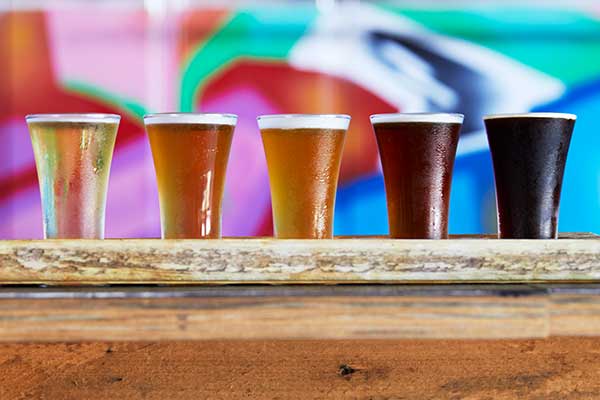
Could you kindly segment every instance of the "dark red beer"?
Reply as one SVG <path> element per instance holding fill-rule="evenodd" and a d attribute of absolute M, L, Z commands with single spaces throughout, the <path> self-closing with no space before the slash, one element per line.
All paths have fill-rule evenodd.
<path fill-rule="evenodd" d="M 456 151 L 463 115 L 459 114 L 381 114 L 370 116 L 377 139 L 385 183 L 389 223 L 390 237 L 409 239 L 443 239 L 448 237 L 448 216 L 451 180 Z"/>
<path fill-rule="evenodd" d="M 564 169 L 576 116 L 571 114 L 543 113 L 531 113 L 527 114 L 493 115 L 484 118 L 494 169 L 498 215 L 498 230 L 500 238 L 546 239 L 557 238 L 559 206 Z"/>

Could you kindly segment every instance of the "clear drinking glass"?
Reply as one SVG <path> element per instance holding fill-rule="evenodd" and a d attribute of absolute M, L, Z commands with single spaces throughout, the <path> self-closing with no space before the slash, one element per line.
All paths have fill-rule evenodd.
<path fill-rule="evenodd" d="M 527 113 L 525 114 L 503 114 L 485 116 L 484 120 L 493 162 L 498 213 L 498 233 L 500 238 L 531 239 L 552 239 L 558 237 L 558 223 L 560 198 L 565 165 L 576 118 L 574 114 L 552 113 Z"/>
<path fill-rule="evenodd" d="M 161 216 L 161 226 L 162 238 L 221 238 L 222 201 L 224 193 L 225 177 L 232 139 L 238 116 L 229 114 L 175 113 L 158 113 L 144 116 L 144 120 L 152 151 L 157 179 Z"/>
<path fill-rule="evenodd" d="M 463 114 L 423 113 L 372 114 L 371 120 L 377 140 L 385 183 L 389 223 L 390 237 L 408 239 L 444 239 L 448 237 L 449 201 L 452 175 L 459 135 L 463 120 Z"/>
<path fill-rule="evenodd" d="M 351 117 L 344 115 L 285 114 L 287 115 L 265 115 L 257 118 L 262 137 L 267 163 L 269 175 L 275 234 L 277 238 L 305 238 L 310 239 L 333 238 L 333 217 L 338 179 L 345 137 Z"/>
<path fill-rule="evenodd" d="M 34 152 L 42 201 L 44 238 L 71 238 L 104 239 L 106 197 L 111 163 L 120 117 L 112 114 L 34 114 L 26 117 Z"/>

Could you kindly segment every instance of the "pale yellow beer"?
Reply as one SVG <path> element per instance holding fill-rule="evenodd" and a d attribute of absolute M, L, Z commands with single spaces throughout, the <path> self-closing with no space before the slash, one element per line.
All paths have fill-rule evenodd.
<path fill-rule="evenodd" d="M 111 114 L 38 114 L 26 116 L 35 157 L 42 204 L 44 233 L 44 238 L 75 238 L 104 239 L 105 211 L 107 190 L 110 169 L 120 116 Z"/>
<path fill-rule="evenodd" d="M 269 115 L 259 117 L 258 122 L 261 132 L 267 163 L 270 183 L 274 230 L 277 238 L 305 238 L 310 239 L 333 238 L 333 219 L 337 186 L 344 141 L 350 118 L 344 115 Z"/>

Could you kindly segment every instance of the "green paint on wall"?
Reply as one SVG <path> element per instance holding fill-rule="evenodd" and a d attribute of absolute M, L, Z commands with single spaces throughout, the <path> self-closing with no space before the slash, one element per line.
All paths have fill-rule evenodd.
<path fill-rule="evenodd" d="M 144 116 L 147 112 L 146 108 L 140 104 L 128 99 L 121 97 L 90 84 L 77 81 L 65 81 L 63 86 L 66 90 L 86 96 L 114 106 L 124 112 L 129 114 L 133 117 L 142 121 Z"/>
<path fill-rule="evenodd" d="M 596 78 L 600 75 L 600 21 L 577 10 L 557 8 L 515 7 L 481 7 L 468 10 L 448 9 L 403 9 L 386 5 L 384 9 L 406 16 L 430 29 L 440 33 L 464 39 L 502 53 L 516 60 L 562 80 L 569 84 Z"/>
<path fill-rule="evenodd" d="M 197 50 L 183 70 L 180 91 L 180 107 L 182 111 L 190 112 L 194 110 L 195 100 L 201 91 L 208 78 L 226 67 L 237 58 L 255 58 L 275 60 L 284 60 L 293 46 L 304 33 L 316 15 L 316 9 L 312 6 L 269 5 L 269 7 L 246 9 L 237 11 L 224 26 Z"/>

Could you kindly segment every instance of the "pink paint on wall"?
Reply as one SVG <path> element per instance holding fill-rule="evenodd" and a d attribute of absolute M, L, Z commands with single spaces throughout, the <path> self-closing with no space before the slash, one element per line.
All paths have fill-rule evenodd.
<path fill-rule="evenodd" d="M 256 116 L 260 113 L 273 113 L 277 110 L 259 93 L 250 86 L 239 85 L 233 90 L 227 93 L 220 93 L 218 98 L 209 98 L 202 101 L 201 108 L 203 112 L 229 112 L 238 114 L 238 121 L 232 144 L 226 180 L 226 194 L 223 223 L 223 235 L 254 235 L 264 219 L 265 212 L 270 212 L 270 196 L 267 169 L 261 137 L 256 121 Z"/>
<path fill-rule="evenodd" d="M 146 49 L 145 43 L 147 36 L 147 20 L 144 10 L 110 10 L 86 5 L 69 10 L 51 11 L 47 13 L 47 24 L 49 43 L 52 56 L 52 64 L 56 79 L 60 82 L 76 81 L 100 88 L 104 91 L 143 104 L 146 94 L 146 84 L 145 65 L 148 61 L 145 53 Z"/>
<path fill-rule="evenodd" d="M 0 136 L 3 144 L 0 148 L 0 179 L 5 179 L 15 175 L 34 164 L 34 154 L 31 146 L 31 142 L 27 126 L 24 117 L 22 118 L 13 118 L 0 124 Z"/>

